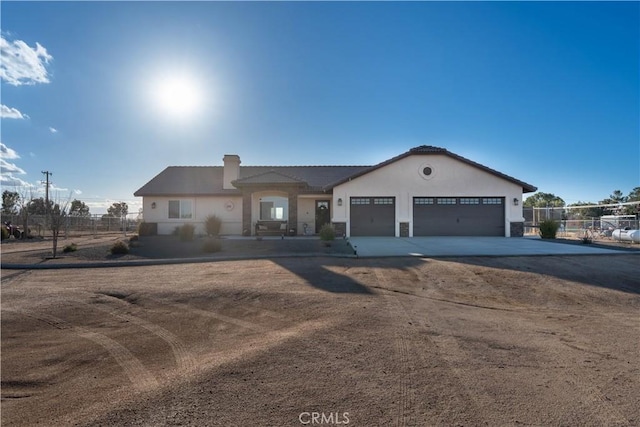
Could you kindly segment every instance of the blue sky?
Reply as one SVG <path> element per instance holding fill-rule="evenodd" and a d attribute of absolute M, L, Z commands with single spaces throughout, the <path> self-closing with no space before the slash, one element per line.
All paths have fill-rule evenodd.
<path fill-rule="evenodd" d="M 223 154 L 239 154 L 243 165 L 272 165 L 375 164 L 422 144 L 439 146 L 558 195 L 568 202 L 603 200 L 616 188 L 626 194 L 640 184 L 640 2 L 573 2 L 397 2 L 235 3 L 212 2 L 1 2 L 2 39 L 2 189 L 30 188 L 43 191 L 41 170 L 51 171 L 54 191 L 60 199 L 77 198 L 90 205 L 92 213 L 103 213 L 113 201 L 127 201 L 135 213 L 141 204 L 132 194 L 168 165 L 222 165 Z M 172 101 L 164 92 L 179 85 L 193 96 Z"/>

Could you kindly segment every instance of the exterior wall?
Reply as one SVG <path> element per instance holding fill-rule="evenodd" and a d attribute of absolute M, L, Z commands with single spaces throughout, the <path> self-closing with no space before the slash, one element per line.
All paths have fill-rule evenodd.
<path fill-rule="evenodd" d="M 264 186 L 254 193 L 248 192 L 243 196 L 197 197 L 143 197 L 144 221 L 158 223 L 158 234 L 171 234 L 175 228 L 187 222 L 195 225 L 197 234 L 205 234 L 204 219 L 212 213 L 222 218 L 221 234 L 232 235 L 242 235 L 244 226 L 248 235 L 253 235 L 255 222 L 260 218 L 260 197 L 276 196 L 288 198 L 289 229 L 295 228 L 297 235 L 303 235 L 305 222 L 311 232 L 315 231 L 315 200 L 331 200 L 331 222 L 345 225 L 347 236 L 350 236 L 350 196 L 395 197 L 395 236 L 413 236 L 413 196 L 458 196 L 505 197 L 505 236 L 520 235 L 520 224 L 524 221 L 522 207 L 522 188 L 517 185 L 478 168 L 444 155 L 412 155 L 335 187 L 332 194 L 298 195 L 298 189 L 294 187 L 281 191 L 274 191 Z M 194 215 L 192 219 L 168 219 L 169 200 L 191 200 Z M 428 165 L 434 172 L 427 177 L 420 172 Z M 155 202 L 155 210 L 150 206 Z"/>
<path fill-rule="evenodd" d="M 413 196 L 450 196 L 461 197 L 470 196 L 505 197 L 505 235 L 509 237 L 511 230 L 510 223 L 524 221 L 522 214 L 522 187 L 485 171 L 444 155 L 411 155 L 333 188 L 332 213 L 332 222 L 347 222 L 347 235 L 350 236 L 350 197 L 363 196 L 396 197 L 396 236 L 400 236 L 400 223 L 408 222 L 410 235 L 413 236 Z M 421 173 L 428 165 L 432 170 L 431 176 L 426 176 Z M 514 198 L 518 199 L 518 205 L 513 205 Z M 337 202 L 342 198 L 342 206 Z"/>
<path fill-rule="evenodd" d="M 307 228 L 312 235 L 315 230 L 315 201 L 326 195 L 318 196 L 302 196 L 298 198 L 298 214 L 297 235 L 304 235 L 304 224 L 307 224 Z"/>
<path fill-rule="evenodd" d="M 189 222 L 194 225 L 196 234 L 206 234 L 204 226 L 204 221 L 207 216 L 214 214 L 222 219 L 221 234 L 226 235 L 240 235 L 242 232 L 242 198 L 237 196 L 229 197 L 143 197 L 143 216 L 145 222 L 152 222 L 158 224 L 158 234 L 171 234 L 177 227 Z M 189 219 L 172 219 L 168 218 L 169 208 L 169 200 L 188 200 L 192 201 L 193 218 Z M 156 205 L 155 209 L 151 207 L 154 201 Z"/>

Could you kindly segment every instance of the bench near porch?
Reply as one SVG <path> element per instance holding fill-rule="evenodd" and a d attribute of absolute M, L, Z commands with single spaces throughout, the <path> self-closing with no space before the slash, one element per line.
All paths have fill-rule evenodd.
<path fill-rule="evenodd" d="M 289 235 L 288 225 L 288 221 L 270 220 L 258 220 L 255 225 L 255 236 L 274 235 Z"/>

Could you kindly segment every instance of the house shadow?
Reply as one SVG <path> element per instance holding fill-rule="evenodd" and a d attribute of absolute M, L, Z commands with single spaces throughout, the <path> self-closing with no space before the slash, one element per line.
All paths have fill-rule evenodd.
<path fill-rule="evenodd" d="M 310 286 L 330 293 L 355 293 L 373 295 L 377 294 L 372 290 L 377 280 L 371 270 L 372 266 L 381 268 L 404 269 L 423 264 L 429 260 L 417 257 L 396 258 L 389 262 L 382 260 L 369 260 L 353 258 L 316 257 L 286 258 L 275 258 L 271 261 L 301 278 Z M 359 269 L 363 277 L 362 283 L 356 279 L 358 273 L 354 273 L 353 269 Z M 342 274 L 336 271 L 342 270 L 352 270 L 349 274 Z"/>
<path fill-rule="evenodd" d="M 548 276 L 576 284 L 597 287 L 640 296 L 640 277 L 637 263 L 640 259 L 640 255 L 613 255 L 569 256 L 547 256 L 525 257 L 518 256 L 484 257 L 452 257 L 438 258 L 438 260 L 447 262 Z M 363 281 L 357 281 L 357 274 L 340 274 L 341 269 L 362 268 L 362 274 L 371 274 L 370 267 L 386 269 L 410 269 L 430 262 L 429 257 L 403 257 L 372 259 L 353 259 L 322 257 L 303 257 L 301 258 L 274 258 L 273 262 L 303 279 L 308 285 L 327 292 L 342 293 L 374 294 L 375 279 L 363 276 Z"/>
<path fill-rule="evenodd" d="M 323 257 L 302 257 L 300 258 L 277 258 L 271 259 L 274 263 L 294 274 L 302 279 L 308 284 L 313 287 L 327 292 L 336 293 L 375 294 L 367 287 L 345 274 L 338 273 L 327 267 L 346 267 L 358 260 Z"/>
<path fill-rule="evenodd" d="M 520 256 L 441 258 L 447 261 L 475 266 L 493 268 L 549 276 L 575 283 L 632 294 L 640 295 L 640 270 L 639 266 L 640 254 L 630 255 L 618 254 L 614 255 L 569 255 L 524 257 Z"/>

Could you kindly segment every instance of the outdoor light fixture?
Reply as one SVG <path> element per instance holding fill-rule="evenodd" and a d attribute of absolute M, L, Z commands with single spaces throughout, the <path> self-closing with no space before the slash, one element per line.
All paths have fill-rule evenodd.
<path fill-rule="evenodd" d="M 338 198 L 337 203 L 338 206 L 342 206 L 343 202 L 341 198 Z"/>
<path fill-rule="evenodd" d="M 518 198 L 514 198 L 513 200 L 513 204 L 516 206 L 518 206 L 519 202 L 519 199 Z"/>
<path fill-rule="evenodd" d="M 156 207 L 156 202 L 152 202 L 151 207 L 153 209 L 157 208 Z"/>

